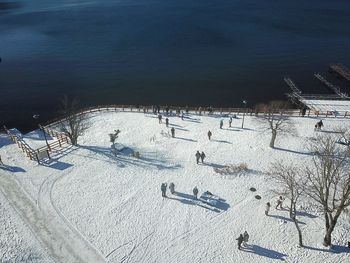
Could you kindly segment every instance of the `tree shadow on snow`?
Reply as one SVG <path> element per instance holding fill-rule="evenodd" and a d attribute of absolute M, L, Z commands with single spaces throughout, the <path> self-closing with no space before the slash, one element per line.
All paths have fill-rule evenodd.
<path fill-rule="evenodd" d="M 257 254 L 257 255 L 262 256 L 273 259 L 277 259 L 283 261 L 286 259 L 283 257 L 287 257 L 289 255 L 284 254 L 274 250 L 261 247 L 262 246 L 254 245 L 249 245 L 245 247 L 242 247 L 245 252 Z"/>
<path fill-rule="evenodd" d="M 350 253 L 350 249 L 348 247 L 339 245 L 332 245 L 332 247 L 330 248 L 319 248 L 308 246 L 304 246 L 304 248 L 316 251 L 330 253 L 340 254 L 343 253 Z"/>
<path fill-rule="evenodd" d="M 287 149 L 286 149 L 278 147 L 276 147 L 272 148 L 280 151 L 283 151 L 297 154 L 308 155 L 312 155 L 312 153 L 310 152 L 303 152 Z"/>
<path fill-rule="evenodd" d="M 146 153 L 141 153 L 140 158 L 132 157 L 131 154 L 134 153 L 134 150 L 128 147 L 124 147 L 115 155 L 112 153 L 111 148 L 95 146 L 80 146 L 83 148 L 93 153 L 98 156 L 102 156 L 108 158 L 108 160 L 104 160 L 100 158 L 91 156 L 84 156 L 86 157 L 98 160 L 105 161 L 109 163 L 113 162 L 117 163 L 119 167 L 124 167 L 127 165 L 132 165 L 141 167 L 146 168 L 156 168 L 160 170 L 165 169 L 177 169 L 182 166 L 178 164 L 170 164 L 165 160 L 155 158 L 151 158 L 150 154 Z"/>
<path fill-rule="evenodd" d="M 293 220 L 287 217 L 282 216 L 278 215 L 274 215 L 270 214 L 269 216 L 274 218 L 279 219 L 284 221 L 293 222 Z M 301 221 L 298 220 L 298 223 L 302 225 L 305 225 L 305 223 Z"/>
<path fill-rule="evenodd" d="M 312 218 L 316 218 L 319 216 L 311 214 L 305 211 L 297 211 L 296 215 L 297 213 L 297 216 L 299 216 Z"/>

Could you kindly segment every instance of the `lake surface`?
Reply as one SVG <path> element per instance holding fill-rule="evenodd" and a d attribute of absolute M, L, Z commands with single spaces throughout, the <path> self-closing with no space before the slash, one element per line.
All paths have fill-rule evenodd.
<path fill-rule="evenodd" d="M 83 105 L 110 104 L 136 104 L 236 106 L 240 107 L 244 98 L 250 105 L 274 99 L 284 99 L 288 89 L 283 80 L 283 76 L 290 76 L 305 93 L 325 93 L 329 92 L 313 77 L 313 72 L 321 72 L 332 82 L 349 93 L 349 84 L 326 72 L 330 62 L 341 62 L 350 67 L 350 1 L 344 0 L 285 0 L 215 0 L 102 0 L 98 1 L 80 0 L 30 0 L 17 2 L 18 7 L 0 9 L 0 122 L 23 129 L 33 128 L 32 114 L 39 114 L 42 122 L 55 115 L 59 99 L 65 94 L 79 99 Z"/>

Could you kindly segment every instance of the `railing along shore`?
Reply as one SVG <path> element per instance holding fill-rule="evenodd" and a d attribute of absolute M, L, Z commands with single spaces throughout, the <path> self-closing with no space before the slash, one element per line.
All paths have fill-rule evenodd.
<path fill-rule="evenodd" d="M 79 115 L 88 113 L 120 111 L 121 112 L 136 112 L 151 113 L 158 112 L 162 114 L 175 115 L 179 115 L 183 112 L 188 113 L 199 115 L 227 115 L 234 114 L 238 116 L 244 114 L 252 116 L 256 116 L 265 115 L 272 112 L 265 110 L 260 110 L 249 108 L 232 108 L 194 107 L 187 107 L 165 106 L 159 106 L 159 108 L 151 106 L 123 105 L 99 105 L 97 106 L 87 107 L 79 110 L 74 113 Z M 322 112 L 316 111 L 309 109 L 305 111 L 298 109 L 275 109 L 272 113 L 286 116 L 297 117 L 303 116 L 312 117 L 320 117 L 324 118 L 331 117 L 341 117 L 345 118 L 349 117 L 348 112 L 334 112 L 330 111 Z M 45 123 L 42 127 L 48 128 L 56 125 L 66 119 L 66 117 L 58 117 Z"/>

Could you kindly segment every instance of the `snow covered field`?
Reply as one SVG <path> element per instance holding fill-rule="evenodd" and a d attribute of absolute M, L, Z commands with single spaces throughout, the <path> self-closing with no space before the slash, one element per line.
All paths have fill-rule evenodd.
<path fill-rule="evenodd" d="M 224 118 L 224 129 L 218 129 L 221 118 L 191 115 L 182 120 L 177 117 L 169 117 L 170 125 L 168 129 L 164 124 L 159 124 L 156 116 L 139 113 L 116 112 L 91 115 L 90 119 L 91 127 L 79 141 L 80 146 L 67 148 L 55 154 L 53 162 L 40 166 L 26 159 L 17 147 L 2 136 L 0 140 L 2 160 L 10 167 L 0 170 L 2 182 L 22 185 L 18 193 L 5 195 L 10 202 L 20 206 L 25 195 L 33 206 L 30 212 L 23 206 L 22 216 L 28 215 L 27 224 L 31 225 L 31 213 L 35 212 L 44 225 L 36 227 L 35 236 L 43 242 L 32 244 L 39 253 L 48 247 L 48 253 L 58 262 L 97 261 L 120 262 L 270 262 L 281 260 L 289 262 L 350 262 L 350 250 L 343 245 L 350 240 L 350 220 L 346 215 L 341 218 L 333 234 L 334 250 L 330 251 L 322 246 L 324 230 L 323 217 L 309 207 L 305 199 L 299 218 L 307 248 L 298 248 L 296 230 L 288 215 L 288 211 L 271 209 L 270 216 L 264 216 L 265 203 L 270 201 L 274 207 L 276 196 L 270 192 L 271 186 L 264 175 L 269 170 L 271 162 L 275 160 L 298 163 L 310 157 L 304 144 L 315 135 L 314 129 L 315 118 L 294 118 L 298 132 L 298 136 L 277 137 L 275 150 L 268 148 L 270 134 L 261 132 L 253 117 L 246 117 L 245 129 L 240 129 L 241 119 L 233 119 L 232 128 L 228 128 L 228 119 Z M 192 188 L 198 186 L 199 194 L 207 190 L 224 199 L 216 208 L 192 199 Z M 229 164 L 237 165 L 245 162 L 250 170 L 238 174 L 222 175 L 213 171 Z M 108 134 L 118 129 L 122 131 L 117 139 L 118 148 L 123 150 L 116 157 L 112 154 Z M 249 248 L 238 251 L 236 238 L 246 230 L 250 233 Z M 177 195 L 168 194 L 168 198 L 161 198 L 160 184 L 174 182 Z M 342 119 L 325 119 L 325 130 L 330 131 L 350 121 Z M 204 164 L 196 165 L 195 154 L 197 150 L 206 152 Z M 1 220 L 19 220 L 15 213 L 1 213 Z M 16 249 L 15 243 L 8 242 L 9 249 L 1 243 L 0 256 L 6 251 Z M 168 135 L 171 127 L 175 128 L 175 139 Z M 209 129 L 214 133 L 210 142 L 206 136 Z M 130 156 L 135 150 L 141 154 L 139 159 Z M 18 255 L 25 253 L 19 244 Z M 2 191 L 6 193 L 5 184 L 0 184 Z M 27 241 L 32 239 L 26 234 L 22 236 Z M 17 224 L 14 228 L 21 232 L 21 226 Z M 255 187 L 258 191 L 250 192 L 250 187 Z M 261 200 L 256 200 L 255 195 L 261 195 Z M 5 236 L 12 230 L 4 229 Z"/>

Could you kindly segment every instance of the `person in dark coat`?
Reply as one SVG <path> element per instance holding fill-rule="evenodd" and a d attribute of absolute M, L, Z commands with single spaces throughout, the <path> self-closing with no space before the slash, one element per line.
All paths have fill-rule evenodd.
<path fill-rule="evenodd" d="M 158 116 L 159 122 L 160 125 L 162 122 L 162 115 L 160 113 Z"/>
<path fill-rule="evenodd" d="M 175 185 L 172 181 L 169 186 L 169 187 L 171 194 L 175 194 Z"/>
<path fill-rule="evenodd" d="M 166 125 L 167 128 L 169 124 L 169 119 L 167 118 L 165 119 Z"/>
<path fill-rule="evenodd" d="M 282 196 L 281 195 L 277 201 L 276 209 L 278 209 L 279 206 L 281 209 L 283 209 L 282 204 L 283 206 L 283 202 L 284 200 Z"/>
<path fill-rule="evenodd" d="M 243 245 L 246 246 L 247 246 L 247 242 L 249 241 L 249 235 L 247 231 L 246 230 L 243 234 Z"/>
<path fill-rule="evenodd" d="M 4 166 L 4 164 L 1 158 L 1 155 L 0 157 L 0 166 Z"/>
<path fill-rule="evenodd" d="M 201 155 L 200 156 L 202 164 L 203 163 L 206 156 L 204 152 L 202 151 Z"/>
<path fill-rule="evenodd" d="M 221 120 L 220 123 L 220 129 L 224 128 L 223 127 L 223 120 Z"/>
<path fill-rule="evenodd" d="M 166 197 L 166 193 L 167 185 L 166 183 L 162 183 L 161 186 L 162 197 Z"/>
<path fill-rule="evenodd" d="M 197 151 L 195 155 L 196 157 L 196 161 L 198 165 L 199 163 L 199 161 L 201 157 L 201 155 L 199 151 Z"/>
<path fill-rule="evenodd" d="M 181 118 L 183 121 L 184 119 L 184 113 L 182 111 Z"/>
<path fill-rule="evenodd" d="M 171 129 L 171 134 L 174 139 L 175 136 L 175 129 L 173 126 Z"/>
<path fill-rule="evenodd" d="M 240 236 L 235 240 L 238 240 L 238 249 L 241 250 L 241 246 L 243 242 L 244 238 L 242 234 L 240 234 Z"/>
<path fill-rule="evenodd" d="M 198 193 L 198 188 L 195 186 L 193 190 L 193 194 L 195 199 L 197 199 Z"/>
<path fill-rule="evenodd" d="M 267 202 L 266 204 L 265 211 L 265 215 L 268 216 L 271 205 L 270 202 Z"/>
<path fill-rule="evenodd" d="M 229 122 L 229 127 L 231 127 L 232 123 L 232 117 L 230 117 Z"/>
<path fill-rule="evenodd" d="M 210 141 L 211 139 L 212 133 L 209 129 L 208 133 L 208 137 Z"/>

